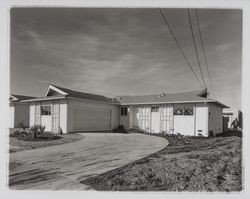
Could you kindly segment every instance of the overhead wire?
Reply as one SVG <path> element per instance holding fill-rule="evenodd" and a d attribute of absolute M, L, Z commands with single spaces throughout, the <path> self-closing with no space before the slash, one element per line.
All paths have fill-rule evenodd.
<path fill-rule="evenodd" d="M 204 86 L 204 88 L 206 88 L 206 84 L 204 78 L 204 77 L 201 66 L 199 57 L 196 43 L 193 29 L 192 24 L 191 17 L 189 9 L 187 9 L 188 13 L 189 24 L 192 36 L 193 44 L 194 44 L 195 52 L 199 68 L 201 76 Z"/>
<path fill-rule="evenodd" d="M 160 7 L 159 9 L 160 13 L 164 20 L 164 21 L 168 28 L 171 34 L 174 39 L 176 44 L 184 58 L 187 63 L 187 64 L 189 68 L 190 69 L 197 80 L 202 88 L 203 88 L 203 86 L 200 80 L 195 72 L 183 51 L 182 48 L 179 43 L 169 23 L 168 22 L 166 15 L 166 14 L 165 12 L 165 16 L 162 10 L 161 9 Z"/>
<path fill-rule="evenodd" d="M 212 91 L 214 92 L 214 90 L 212 82 L 211 76 L 208 65 L 207 58 L 205 51 L 205 49 L 203 39 L 201 30 L 200 25 L 198 13 L 197 9 L 195 9 L 195 14 L 197 22 L 199 33 L 201 43 L 202 47 L 203 53 L 204 58 L 207 71 L 208 75 L 208 77 L 210 85 Z"/>

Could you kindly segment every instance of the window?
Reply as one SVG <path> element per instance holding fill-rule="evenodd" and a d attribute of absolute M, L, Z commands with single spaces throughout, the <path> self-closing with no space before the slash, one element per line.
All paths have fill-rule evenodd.
<path fill-rule="evenodd" d="M 174 108 L 174 115 L 193 115 L 193 105 L 188 104 L 184 105 L 182 104 L 177 104 L 179 105 L 175 105 Z"/>
<path fill-rule="evenodd" d="M 183 115 L 184 108 L 183 105 L 175 105 L 174 108 L 174 115 Z"/>
<path fill-rule="evenodd" d="M 188 105 L 184 106 L 184 115 L 193 115 L 193 106 L 191 105 Z"/>
<path fill-rule="evenodd" d="M 41 108 L 41 115 L 51 115 L 51 106 L 49 105 L 42 105 Z"/>
<path fill-rule="evenodd" d="M 151 107 L 151 112 L 159 112 L 159 107 Z"/>
<path fill-rule="evenodd" d="M 121 107 L 121 116 L 127 116 L 128 108 L 126 107 Z"/>

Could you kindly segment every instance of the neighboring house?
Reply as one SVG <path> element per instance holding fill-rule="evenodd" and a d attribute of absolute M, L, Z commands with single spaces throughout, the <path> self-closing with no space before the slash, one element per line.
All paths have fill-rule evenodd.
<path fill-rule="evenodd" d="M 163 93 L 159 95 L 124 96 L 119 96 L 118 99 L 121 105 L 121 112 L 120 123 L 125 126 L 126 129 L 133 128 L 137 128 L 142 129 L 148 132 L 155 133 L 163 132 L 170 133 L 179 133 L 183 135 L 192 135 L 194 136 L 199 135 L 208 136 L 212 133 L 214 135 L 223 132 L 223 123 L 222 112 L 223 108 L 228 108 L 227 106 L 215 100 L 207 98 L 207 91 L 205 88 L 204 90 L 184 92 L 180 93 Z"/>
<path fill-rule="evenodd" d="M 37 124 L 45 125 L 47 131 L 58 132 L 61 128 L 64 133 L 82 131 L 88 131 L 111 130 L 115 128 L 120 124 L 127 129 L 137 128 L 148 132 L 155 133 L 163 132 L 172 133 L 179 133 L 185 135 L 202 135 L 207 136 L 213 134 L 221 133 L 223 129 L 222 108 L 229 108 L 221 103 L 215 100 L 207 98 L 207 90 L 192 91 L 179 93 L 164 93 L 157 95 L 125 96 L 121 96 L 114 98 L 108 98 L 104 96 L 80 92 L 52 85 L 50 85 L 44 97 L 24 100 L 22 102 L 30 104 L 30 126 Z"/>
<path fill-rule="evenodd" d="M 226 108 L 228 109 L 223 109 L 223 114 L 224 126 L 224 130 L 226 131 L 230 129 L 231 127 L 232 122 L 237 118 L 239 120 L 239 124 L 240 126 L 238 127 L 242 128 L 242 112 L 240 110 L 231 108 Z"/>
<path fill-rule="evenodd" d="M 10 110 L 10 128 L 18 128 L 24 126 L 29 126 L 29 105 L 28 103 L 20 102 L 23 100 L 31 99 L 35 97 L 19 95 L 10 94 L 10 99 L 9 97 L 10 104 L 9 102 Z"/>
<path fill-rule="evenodd" d="M 45 126 L 45 130 L 48 131 L 57 132 L 61 129 L 63 133 L 82 131 L 89 131 L 110 130 L 118 126 L 119 122 L 119 104 L 116 99 L 108 98 L 104 96 L 74 91 L 69 89 L 64 88 L 52 85 L 50 85 L 44 97 L 26 100 L 22 101 L 30 104 L 30 126 L 37 124 L 41 124 Z"/>

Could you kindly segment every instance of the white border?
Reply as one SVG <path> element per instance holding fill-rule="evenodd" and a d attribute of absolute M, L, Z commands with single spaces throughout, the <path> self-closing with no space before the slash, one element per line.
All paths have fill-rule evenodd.
<path fill-rule="evenodd" d="M 34 198 L 38 199 L 53 198 L 99 198 L 150 198 L 154 197 L 161 198 L 191 198 L 193 199 L 202 197 L 205 198 L 220 198 L 224 197 L 228 199 L 235 198 L 250 198 L 250 189 L 248 180 L 250 164 L 249 158 L 250 144 L 250 116 L 250 108 L 249 104 L 250 100 L 250 87 L 249 74 L 250 58 L 249 54 L 250 50 L 249 41 L 250 31 L 249 27 L 250 15 L 250 0 L 164 0 L 101 0 L 97 1 L 85 0 L 87 1 L 79 0 L 0 0 L 0 76 L 1 99 L 0 108 L 1 117 L 0 120 L 0 153 L 1 160 L 0 163 L 0 198 L 8 199 L 17 198 L 21 199 Z M 243 9 L 243 54 L 242 71 L 243 75 L 242 82 L 242 108 L 244 117 L 243 126 L 244 124 L 243 157 L 243 163 L 245 171 L 244 186 L 244 191 L 237 193 L 223 194 L 225 193 L 196 193 L 184 192 L 178 193 L 156 192 L 96 192 L 88 191 L 84 192 L 78 191 L 14 191 L 6 189 L 7 181 L 7 169 L 8 147 L 8 136 L 9 110 L 8 106 L 9 90 L 9 56 L 10 49 L 9 45 L 10 35 L 10 22 L 9 13 L 11 7 L 37 7 L 41 6 L 46 7 L 132 7 L 159 7 L 184 8 L 188 7 L 205 8 L 214 8 Z"/>

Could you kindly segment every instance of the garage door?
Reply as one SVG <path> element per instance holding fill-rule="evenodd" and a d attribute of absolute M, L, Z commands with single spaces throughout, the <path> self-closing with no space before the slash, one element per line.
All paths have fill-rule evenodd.
<path fill-rule="evenodd" d="M 105 109 L 87 108 L 83 108 L 75 107 L 73 110 L 73 127 L 74 131 L 91 131 L 106 130 L 110 130 L 111 128 L 111 110 L 109 109 Z"/>

